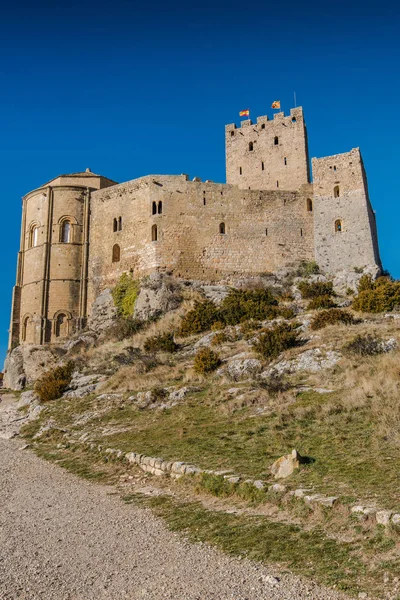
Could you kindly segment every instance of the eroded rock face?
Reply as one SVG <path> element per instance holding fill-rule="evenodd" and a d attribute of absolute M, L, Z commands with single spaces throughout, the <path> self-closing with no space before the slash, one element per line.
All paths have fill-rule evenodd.
<path fill-rule="evenodd" d="M 46 346 L 37 346 L 22 344 L 10 352 L 6 358 L 4 368 L 4 387 L 8 389 L 19 391 L 24 389 L 26 385 L 32 384 L 46 371 L 56 366 L 63 352 L 59 349 L 51 349 Z"/>
<path fill-rule="evenodd" d="M 341 357 L 341 354 L 332 350 L 326 350 L 319 348 L 315 348 L 306 351 L 300 354 L 294 359 L 281 361 L 276 364 L 262 373 L 261 378 L 268 378 L 272 375 L 276 374 L 281 375 L 285 373 L 294 373 L 301 371 L 317 372 L 323 369 L 328 369 L 334 367 Z"/>
<path fill-rule="evenodd" d="M 179 286 L 177 283 L 159 274 L 156 274 L 149 277 L 145 282 L 141 283 L 140 291 L 136 300 L 134 311 L 134 317 L 140 320 L 147 320 L 161 315 L 177 308 L 181 301 L 181 296 Z"/>
<path fill-rule="evenodd" d="M 111 327 L 117 316 L 117 309 L 115 306 L 113 298 L 110 289 L 105 289 L 96 298 L 91 308 L 91 313 L 88 322 L 88 327 L 96 332 L 100 332 Z"/>
<path fill-rule="evenodd" d="M 226 373 L 232 381 L 238 381 L 252 378 L 260 372 L 262 368 L 262 364 L 260 360 L 253 358 L 235 358 L 234 356 L 234 360 L 230 360 L 226 368 Z"/>

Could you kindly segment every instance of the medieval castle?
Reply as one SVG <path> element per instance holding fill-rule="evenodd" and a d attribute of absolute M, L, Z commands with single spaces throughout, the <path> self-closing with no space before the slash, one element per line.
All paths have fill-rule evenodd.
<path fill-rule="evenodd" d="M 312 160 L 313 181 L 311 183 L 306 128 L 302 107 L 290 110 L 290 117 L 278 112 L 271 121 L 264 115 L 255 122 L 243 120 L 239 129 L 235 124 L 226 125 L 226 185 L 184 176 L 150 175 L 121 184 L 89 171 L 59 176 L 23 197 L 21 241 L 11 317 L 10 348 L 21 342 L 40 344 L 59 341 L 85 325 L 93 300 L 101 289 L 114 283 L 123 272 L 131 272 L 135 278 L 156 272 L 167 272 L 182 278 L 215 281 L 229 276 L 270 272 L 296 260 L 316 261 L 322 269 L 330 273 L 358 268 L 376 272 L 380 265 L 375 218 L 369 199 L 366 177 L 359 148 L 346 153 Z"/>

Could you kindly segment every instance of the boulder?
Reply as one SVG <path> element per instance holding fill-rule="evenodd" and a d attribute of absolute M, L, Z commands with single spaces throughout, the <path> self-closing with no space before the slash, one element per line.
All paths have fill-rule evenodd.
<path fill-rule="evenodd" d="M 117 310 L 110 289 L 106 288 L 96 298 L 91 308 L 91 313 L 88 320 L 88 327 L 95 332 L 99 333 L 111 327 L 117 316 Z"/>
<path fill-rule="evenodd" d="M 270 469 L 275 478 L 278 479 L 285 478 L 291 475 L 294 471 L 294 470 L 299 468 L 301 464 L 305 462 L 303 457 L 297 452 L 294 448 L 290 454 L 281 457 L 271 465 Z"/>
<path fill-rule="evenodd" d="M 177 308 L 180 304 L 182 299 L 179 285 L 171 279 L 159 274 L 154 274 L 142 283 L 135 303 L 134 314 L 135 318 L 145 321 L 159 316 Z"/>
<path fill-rule="evenodd" d="M 260 360 L 253 358 L 237 358 L 239 359 L 230 360 L 225 370 L 229 378 L 234 381 L 240 381 L 238 380 L 248 379 L 253 377 L 260 372 L 262 368 L 262 364 Z"/>
<path fill-rule="evenodd" d="M 46 371 L 56 366 L 61 356 L 65 351 L 58 348 L 51 349 L 49 346 L 35 346 L 27 344 L 22 344 L 14 349 L 7 355 L 4 366 L 4 387 L 8 389 L 19 391 L 25 388 L 26 385 L 32 384 Z"/>
<path fill-rule="evenodd" d="M 315 348 L 304 351 L 295 358 L 290 360 L 284 360 L 279 362 L 272 367 L 263 372 L 261 376 L 263 378 L 268 378 L 275 374 L 281 375 L 285 373 L 294 373 L 301 371 L 317 372 L 324 369 L 332 368 L 341 358 L 341 353 L 331 350 L 326 350 L 322 348 Z"/>
<path fill-rule="evenodd" d="M 390 522 L 393 512 L 389 510 L 379 510 L 381 511 L 377 511 L 375 516 L 377 524 L 385 526 L 389 526 Z"/>

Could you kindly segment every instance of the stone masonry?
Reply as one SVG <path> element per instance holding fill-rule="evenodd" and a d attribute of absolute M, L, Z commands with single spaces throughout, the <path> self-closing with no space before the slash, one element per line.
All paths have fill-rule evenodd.
<path fill-rule="evenodd" d="M 312 160 L 314 183 L 310 177 L 307 135 L 303 111 L 300 107 L 291 110 L 289 116 L 277 112 L 271 121 L 267 116 L 259 117 L 255 125 L 249 120 L 226 126 L 226 184 L 190 179 L 185 175 L 150 175 L 120 184 L 89 171 L 60 176 L 23 197 L 21 240 L 12 310 L 10 333 L 10 349 L 22 342 L 39 345 L 59 341 L 85 326 L 95 299 L 101 291 L 113 284 L 124 271 L 138 278 L 157 272 L 170 274 L 175 277 L 213 282 L 235 276 L 272 272 L 294 261 L 315 260 L 327 273 L 358 269 L 375 274 L 381 268 L 374 212 L 370 204 L 366 177 L 359 148 L 339 155 Z"/>

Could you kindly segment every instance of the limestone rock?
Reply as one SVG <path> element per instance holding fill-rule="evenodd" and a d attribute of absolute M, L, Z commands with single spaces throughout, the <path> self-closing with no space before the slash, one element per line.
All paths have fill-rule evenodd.
<path fill-rule="evenodd" d="M 287 487 L 284 485 L 277 483 L 275 484 L 273 484 L 268 487 L 268 491 L 271 492 L 278 494 L 281 494 L 286 492 L 287 491 Z"/>
<path fill-rule="evenodd" d="M 396 513 L 392 516 L 391 521 L 392 523 L 397 526 L 400 526 L 400 514 L 398 513 Z"/>
<path fill-rule="evenodd" d="M 331 368 L 337 364 L 341 357 L 341 353 L 331 350 L 326 350 L 319 348 L 314 348 L 301 353 L 295 359 L 281 361 L 276 364 L 262 373 L 261 378 L 269 378 L 271 375 L 276 374 L 281 375 L 285 373 L 295 373 L 301 371 L 317 372 L 321 370 Z"/>
<path fill-rule="evenodd" d="M 294 448 L 290 454 L 281 457 L 271 465 L 270 469 L 272 473 L 275 477 L 277 479 L 285 478 L 289 476 L 293 473 L 295 469 L 298 469 L 300 465 L 305 461 Z"/>
<path fill-rule="evenodd" d="M 380 510 L 382 511 L 377 511 L 375 516 L 377 524 L 385 526 L 387 526 L 390 524 L 390 520 L 392 516 L 393 512 L 389 510 Z"/>
<path fill-rule="evenodd" d="M 160 274 L 153 274 L 141 285 L 139 293 L 135 303 L 134 313 L 134 317 L 143 321 L 159 316 L 177 308 L 181 302 L 180 288 L 177 283 L 166 277 Z"/>
<path fill-rule="evenodd" d="M 226 368 L 226 372 L 229 378 L 234 381 L 240 381 L 238 380 L 248 379 L 253 377 L 260 372 L 262 368 L 262 364 L 260 360 L 253 358 L 237 358 L 236 360 L 234 356 L 234 360 L 230 360 Z"/>
<path fill-rule="evenodd" d="M 117 316 L 117 308 L 116 308 L 112 297 L 111 290 L 107 288 L 98 295 L 92 305 L 91 312 L 88 322 L 88 327 L 92 330 L 98 333 L 103 331 L 111 327 Z"/>
<path fill-rule="evenodd" d="M 52 349 L 47 346 L 35 346 L 26 344 L 22 344 L 11 351 L 6 358 L 4 368 L 4 387 L 8 389 L 19 391 L 25 388 L 25 386 L 33 383 L 46 371 L 56 366 L 61 356 L 66 353 L 62 349 L 56 348 Z"/>

